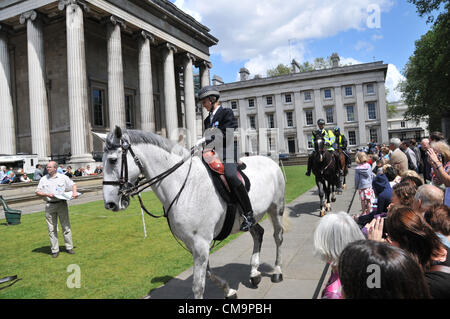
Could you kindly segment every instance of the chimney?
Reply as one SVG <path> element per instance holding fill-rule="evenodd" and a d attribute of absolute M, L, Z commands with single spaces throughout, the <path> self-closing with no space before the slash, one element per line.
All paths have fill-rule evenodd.
<path fill-rule="evenodd" d="M 240 81 L 245 81 L 249 79 L 249 77 L 250 73 L 248 69 L 244 68 L 241 68 L 239 72 L 240 76 Z"/>
<path fill-rule="evenodd" d="M 339 67 L 339 63 L 340 59 L 338 54 L 336 53 L 334 53 L 331 55 L 332 67 L 333 68 Z"/>
<path fill-rule="evenodd" d="M 216 75 L 214 75 L 212 80 L 212 84 L 215 86 L 221 85 L 225 83 L 224 82 L 222 78 Z"/>

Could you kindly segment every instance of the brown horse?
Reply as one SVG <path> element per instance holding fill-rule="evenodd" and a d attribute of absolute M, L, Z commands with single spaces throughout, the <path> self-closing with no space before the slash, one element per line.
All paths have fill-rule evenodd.
<path fill-rule="evenodd" d="M 342 149 L 339 148 L 338 151 L 339 155 L 340 167 L 342 168 L 343 174 L 339 173 L 339 178 L 340 178 L 342 183 L 341 184 L 343 189 L 345 190 L 346 188 L 346 177 L 348 173 L 348 169 L 346 163 L 346 157 Z"/>

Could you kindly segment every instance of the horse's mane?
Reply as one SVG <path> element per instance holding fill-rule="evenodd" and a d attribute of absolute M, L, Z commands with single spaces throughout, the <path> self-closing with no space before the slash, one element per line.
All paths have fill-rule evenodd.
<path fill-rule="evenodd" d="M 180 145 L 161 136 L 151 132 L 139 130 L 133 130 L 127 129 L 123 130 L 123 134 L 131 145 L 136 144 L 149 144 L 154 145 L 168 152 L 181 156 L 185 155 L 188 151 Z M 107 135 L 105 142 L 105 151 L 110 150 L 114 150 L 120 147 L 120 145 L 115 137 L 113 131 Z"/>

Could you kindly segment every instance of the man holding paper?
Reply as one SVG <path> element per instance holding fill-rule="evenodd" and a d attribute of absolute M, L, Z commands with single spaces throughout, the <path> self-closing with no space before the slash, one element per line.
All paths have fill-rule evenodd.
<path fill-rule="evenodd" d="M 47 164 L 48 174 L 40 179 L 36 192 L 37 195 L 42 197 L 47 202 L 45 211 L 51 246 L 52 257 L 55 258 L 59 256 L 59 248 L 57 234 L 57 219 L 59 218 L 63 231 L 66 250 L 70 254 L 74 254 L 68 209 L 67 200 L 62 199 L 65 192 L 70 190 L 72 193 L 72 199 L 74 199 L 78 196 L 76 184 L 69 178 L 65 175 L 57 172 L 58 167 L 56 162 L 52 161 Z"/>

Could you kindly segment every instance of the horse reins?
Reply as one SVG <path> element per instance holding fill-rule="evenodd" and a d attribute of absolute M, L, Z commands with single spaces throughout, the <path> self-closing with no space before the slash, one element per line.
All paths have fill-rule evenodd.
<path fill-rule="evenodd" d="M 174 172 L 185 163 L 186 159 L 184 158 L 174 165 L 173 167 L 150 179 L 143 178 L 139 178 L 134 185 L 129 182 L 128 177 L 128 170 L 127 153 L 129 151 L 140 171 L 142 175 L 145 175 L 143 166 L 141 161 L 135 154 L 130 144 L 123 138 L 120 141 L 120 146 L 122 150 L 122 157 L 120 177 L 118 181 L 103 181 L 103 185 L 108 185 L 119 186 L 119 194 L 125 197 L 138 195 L 141 208 L 150 216 L 154 218 L 167 217 L 170 210 L 173 205 L 178 199 L 186 184 L 192 165 L 192 155 L 194 151 L 194 148 L 191 149 L 191 159 L 188 172 L 182 186 L 177 194 L 172 201 L 167 211 L 163 207 L 164 211 L 164 215 L 155 215 L 149 212 L 144 205 L 140 195 L 142 191 L 151 186 L 162 181 L 165 178 Z"/>

